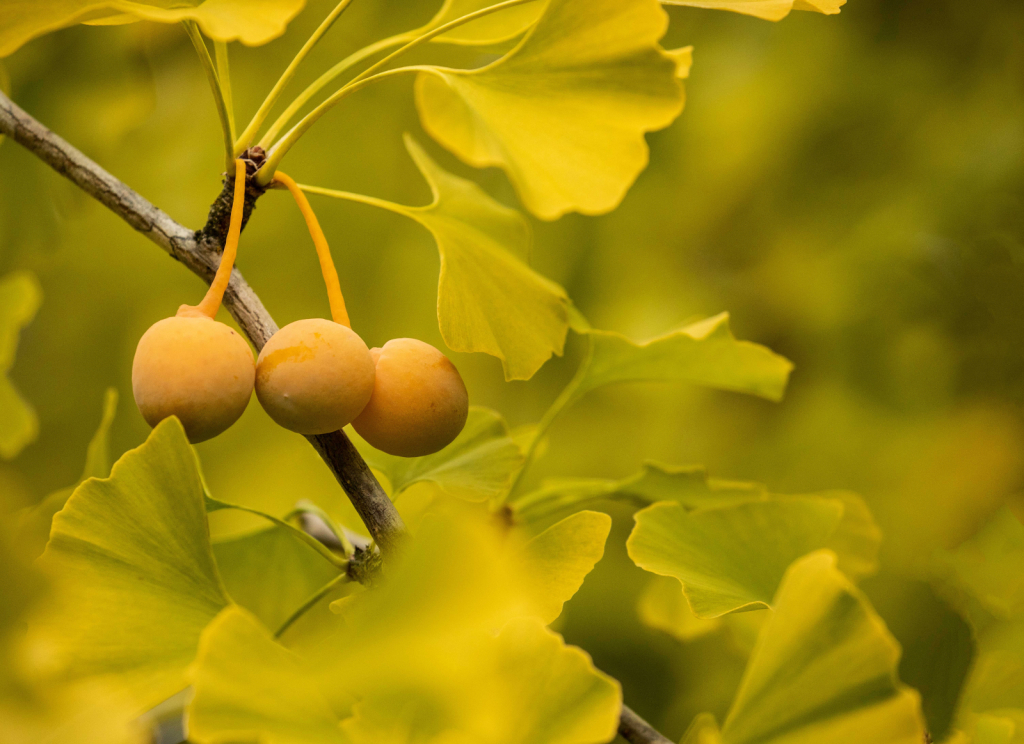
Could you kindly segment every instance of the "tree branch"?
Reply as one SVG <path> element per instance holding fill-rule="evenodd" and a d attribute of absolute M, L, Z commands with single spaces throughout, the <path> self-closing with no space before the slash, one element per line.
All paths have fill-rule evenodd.
<path fill-rule="evenodd" d="M 627 706 L 623 705 L 618 731 L 621 736 L 633 744 L 675 744 L 659 732 Z"/>
<path fill-rule="evenodd" d="M 107 207 L 131 226 L 208 283 L 212 282 L 223 248 L 223 232 L 216 228 L 217 201 L 211 211 L 211 220 L 202 231 L 193 231 L 183 226 L 32 117 L 0 91 L 0 132 L 10 137 Z M 400 516 L 364 461 L 342 430 L 329 434 L 307 437 L 341 484 L 384 556 L 393 555 L 399 548 L 406 532 Z M 224 296 L 224 305 L 257 349 L 261 348 L 279 328 L 236 267 Z M 632 744 L 673 744 L 624 704 L 618 731 Z M 263 192 L 247 194 L 247 202 L 253 202 Z"/>
<path fill-rule="evenodd" d="M 184 227 L 36 120 L 0 92 L 0 132 L 10 137 L 107 207 L 131 226 L 208 283 L 212 282 L 223 248 L 223 237 L 210 230 L 196 232 Z M 405 528 L 400 516 L 364 461 L 343 431 L 308 438 L 346 492 L 384 556 L 393 554 L 402 542 Z M 233 272 L 224 299 L 225 306 L 257 349 L 261 348 L 279 328 L 261 301 L 236 268 Z"/>

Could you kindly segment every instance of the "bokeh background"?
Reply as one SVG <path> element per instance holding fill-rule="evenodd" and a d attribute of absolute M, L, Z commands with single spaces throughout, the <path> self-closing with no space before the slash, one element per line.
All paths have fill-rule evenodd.
<path fill-rule="evenodd" d="M 595 392 L 559 421 L 530 479 L 561 475 L 624 477 L 650 458 L 674 465 L 703 464 L 717 477 L 759 481 L 784 494 L 846 488 L 864 495 L 884 532 L 881 572 L 864 586 L 905 648 L 901 676 L 922 690 L 933 731 L 945 731 L 971 662 L 971 629 L 930 580 L 934 555 L 968 540 L 1005 503 L 1015 510 L 1024 478 L 1024 9 L 1018 0 L 851 0 L 838 17 L 799 12 L 776 24 L 728 13 L 673 7 L 666 47 L 696 46 L 687 109 L 672 128 L 649 136 L 653 162 L 613 215 L 535 224 L 534 266 L 563 285 L 592 324 L 643 339 L 727 309 L 738 337 L 766 344 L 797 364 L 787 398 L 779 405 L 734 395 L 659 385 L 628 386 Z M 14 144 L 0 146 L 0 274 L 26 268 L 40 277 L 43 308 L 22 335 L 12 379 L 40 415 L 40 437 L 11 462 L 0 463 L 0 488 L 27 504 L 75 482 L 108 385 L 123 398 L 112 432 L 114 456 L 140 443 L 149 431 L 131 401 L 130 368 L 136 341 L 149 324 L 202 297 L 202 282 Z M 177 219 L 198 228 L 220 187 L 221 139 L 208 86 L 190 44 L 179 27 L 137 25 L 64 30 L 33 42 L 5 61 L 15 101 Z M 685 643 L 640 623 L 636 601 L 650 577 L 631 565 L 622 546 L 632 519 L 612 509 L 618 519 L 605 557 L 557 626 L 624 683 L 627 702 L 676 740 L 697 712 L 725 713 L 744 664 L 742 633 L 713 633 Z M 443 348 L 435 316 L 438 257 L 429 233 L 403 218 L 362 206 L 320 199 L 313 202 L 330 240 L 354 324 L 370 345 L 412 335 Z M 408 80 L 393 80 L 356 95 L 318 124 L 285 161 L 284 169 L 301 181 L 420 205 L 430 196 L 400 141 L 410 131 L 450 170 L 475 178 L 496 198 L 515 205 L 515 195 L 500 171 L 474 172 L 431 143 L 418 126 Z M 300 498 L 312 499 L 356 527 L 342 492 L 305 440 L 276 427 L 254 402 L 235 428 L 198 448 L 211 491 L 223 500 L 283 513 Z M 242 240 L 238 264 L 280 324 L 329 312 L 317 261 L 300 216 L 288 198 L 273 192 L 261 200 Z M 452 353 L 476 403 L 496 408 L 514 428 L 537 420 L 575 370 L 582 344 L 571 335 L 564 358 L 551 360 L 531 382 L 505 383 L 497 359 Z M 435 9 L 432 2 L 380 3 L 357 2 L 306 63 L 294 90 L 362 43 L 421 24 Z M 257 50 L 231 45 L 236 115 L 244 122 L 332 2 L 311 0 L 285 37 Z M 476 64 L 501 50 L 432 50 L 422 57 Z M 218 536 L 253 529 L 251 522 L 214 516 Z"/>

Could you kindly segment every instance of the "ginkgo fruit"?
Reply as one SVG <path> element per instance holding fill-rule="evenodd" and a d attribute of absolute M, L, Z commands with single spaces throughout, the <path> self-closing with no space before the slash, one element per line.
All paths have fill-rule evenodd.
<path fill-rule="evenodd" d="M 146 331 L 138 343 L 132 367 L 132 385 L 134 398 L 145 420 L 153 427 L 167 416 L 178 416 L 190 441 L 194 443 L 212 438 L 227 429 L 242 415 L 252 395 L 255 373 L 253 352 L 243 338 L 228 326 L 213 319 L 220 306 L 233 267 L 241 227 L 246 175 L 245 163 L 238 159 L 236 166 L 234 197 L 227 240 L 216 275 L 203 301 L 197 306 L 182 305 L 175 316 L 158 321 Z"/>
<path fill-rule="evenodd" d="M 262 349 L 257 362 L 255 387 L 258 399 L 271 418 L 285 428 L 306 435 L 322 434 L 338 430 L 351 423 L 369 401 L 374 388 L 374 364 L 367 346 L 359 336 L 348 327 L 330 320 L 316 318 L 296 321 L 279 330 Z"/>
<path fill-rule="evenodd" d="M 371 445 L 389 454 L 407 457 L 423 456 L 438 451 L 453 441 L 463 429 L 468 415 L 468 393 L 459 372 L 448 358 L 434 347 L 417 339 L 401 338 L 389 341 L 382 347 L 370 350 L 376 365 L 373 392 L 368 404 L 353 422 L 353 427 Z"/>
<path fill-rule="evenodd" d="M 330 302 L 333 321 L 319 318 L 296 321 L 279 330 L 262 349 L 257 362 L 255 390 L 263 408 L 280 426 L 305 435 L 322 434 L 338 430 L 351 423 L 369 401 L 374 385 L 374 362 L 365 343 L 352 329 L 327 241 L 306 198 L 295 182 L 283 172 L 275 174 L 275 182 L 291 192 L 305 219 L 318 254 Z"/>

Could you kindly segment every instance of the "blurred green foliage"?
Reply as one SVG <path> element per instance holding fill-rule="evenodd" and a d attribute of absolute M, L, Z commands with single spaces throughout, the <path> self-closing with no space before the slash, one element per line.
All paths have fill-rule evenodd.
<path fill-rule="evenodd" d="M 563 286 L 592 324 L 637 338 L 658 336 L 687 320 L 729 310 L 736 336 L 768 345 L 797 365 L 783 404 L 665 384 L 606 388 L 589 396 L 552 427 L 549 454 L 529 474 L 530 486 L 549 476 L 626 477 L 650 459 L 676 465 L 705 464 L 714 477 L 751 479 L 788 494 L 843 487 L 863 494 L 883 530 L 882 573 L 863 586 L 905 649 L 900 674 L 920 690 L 932 730 L 945 732 L 968 668 L 979 614 L 930 581 L 935 552 L 960 546 L 1021 491 L 1024 474 L 1024 152 L 1024 6 L 1015 0 L 852 0 L 836 18 L 800 12 L 777 24 L 726 13 L 674 7 L 666 48 L 695 44 L 686 113 L 671 129 L 651 135 L 652 161 L 617 212 L 597 219 L 572 215 L 553 223 L 534 222 L 533 266 Z M 10 378 L 38 413 L 40 437 L 0 471 L 5 505 L 30 504 L 77 479 L 109 385 L 128 397 L 134 344 L 150 323 L 203 296 L 201 282 L 16 145 L 0 147 L 0 274 L 29 269 L 40 279 L 44 299 L 35 321 L 23 333 Z M 221 138 L 206 82 L 185 34 L 175 26 L 139 25 L 68 29 L 33 42 L 4 62 L 18 103 L 184 224 L 199 227 L 220 186 Z M 616 519 L 605 556 L 556 626 L 623 684 L 627 701 L 675 740 L 703 710 L 723 719 L 750 650 L 739 630 L 708 633 L 684 643 L 640 623 L 636 602 L 650 578 L 625 557 L 628 512 L 611 508 Z M 320 200 L 314 204 L 333 248 L 352 319 L 370 345 L 409 335 L 443 348 L 436 317 L 437 253 L 429 234 L 405 219 L 357 204 Z M 427 204 L 430 194 L 401 144 L 404 131 L 429 144 L 419 127 L 407 79 L 362 91 L 327 116 L 287 157 L 285 169 L 304 183 L 368 194 L 405 204 Z M 311 499 L 350 526 L 359 525 L 339 487 L 305 441 L 275 426 L 258 405 L 251 405 L 237 426 L 198 448 L 210 490 L 219 499 L 284 515 L 299 499 Z M 280 324 L 328 312 L 316 259 L 298 214 L 282 195 L 262 198 L 241 243 L 238 264 Z M 498 359 L 452 353 L 476 404 L 497 408 L 514 427 L 536 421 L 572 375 L 583 347 L 572 335 L 564 358 L 551 361 L 529 382 L 505 383 Z M 329 64 L 370 40 L 426 22 L 430 6 L 359 2 L 313 53 L 293 85 L 296 92 Z M 331 4 L 312 0 L 284 37 L 262 48 L 231 47 L 235 105 L 244 120 Z M 500 171 L 474 172 L 431 143 L 430 156 L 511 206 L 517 201 Z M 110 434 L 114 457 L 143 441 L 149 429 L 132 405 L 122 405 Z M 236 512 L 211 515 L 216 535 L 238 535 L 258 526 Z M 429 49 L 430 59 L 489 60 L 497 49 Z M 983 648 L 1021 648 L 1020 632 L 984 636 Z M 1006 683 L 1006 707 L 1024 707 L 1024 693 Z"/>

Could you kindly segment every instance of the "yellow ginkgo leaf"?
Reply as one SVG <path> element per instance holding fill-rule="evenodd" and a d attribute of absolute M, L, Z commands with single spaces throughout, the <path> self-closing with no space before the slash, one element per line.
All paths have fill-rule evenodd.
<path fill-rule="evenodd" d="M 644 133 L 668 126 L 682 111 L 683 95 L 676 64 L 657 44 L 667 27 L 667 16 L 656 0 L 550 0 L 542 17 L 518 46 L 493 64 L 473 71 L 426 67 L 416 80 L 416 101 L 424 127 L 438 141 L 468 163 L 477 167 L 500 166 L 506 171 L 527 208 L 541 219 L 555 219 L 570 211 L 599 215 L 615 208 L 649 159 Z"/>
<path fill-rule="evenodd" d="M 768 20 L 776 21 L 786 17 L 793 10 L 812 11 L 830 15 L 839 13 L 846 0 L 662 0 L 664 4 L 687 6 L 700 8 L 728 10 Z"/>
<path fill-rule="evenodd" d="M 483 45 L 495 43 L 513 38 L 524 32 L 537 21 L 544 9 L 544 0 L 536 0 L 524 5 L 516 6 L 484 16 L 478 19 L 457 27 L 433 39 L 436 42 L 465 45 Z M 501 0 L 445 0 L 444 5 L 426 26 L 418 30 L 416 34 L 425 33 L 467 15 L 498 4 Z"/>
<path fill-rule="evenodd" d="M 261 45 L 283 34 L 287 25 L 304 7 L 306 0 L 188 0 L 176 3 L 118 0 L 5 0 L 0 6 L 0 58 L 9 55 L 31 39 L 80 22 L 121 23 L 131 20 L 146 20 L 167 23 L 176 23 L 187 20 L 196 21 L 207 36 L 220 41 L 238 41 L 251 46 Z"/>
<path fill-rule="evenodd" d="M 531 238 L 529 224 L 522 214 L 495 201 L 475 183 L 449 173 L 438 166 L 411 137 L 406 136 L 406 146 L 433 192 L 433 203 L 424 207 L 410 207 L 365 196 L 315 187 L 301 186 L 309 192 L 361 202 L 393 211 L 417 221 L 433 234 L 441 257 L 437 310 L 441 334 L 447 346 L 455 351 L 488 353 L 501 359 L 506 379 L 529 379 L 554 354 L 561 355 L 568 328 L 568 298 L 563 288 L 534 271 L 526 261 Z"/>

